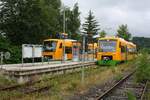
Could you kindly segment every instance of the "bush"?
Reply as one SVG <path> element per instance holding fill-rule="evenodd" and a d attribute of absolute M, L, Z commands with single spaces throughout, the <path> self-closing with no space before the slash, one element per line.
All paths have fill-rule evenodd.
<path fill-rule="evenodd" d="M 138 51 L 141 53 L 145 53 L 143 52 L 150 54 L 150 48 L 144 48 Z"/>
<path fill-rule="evenodd" d="M 10 63 L 10 64 L 15 63 L 21 63 L 21 54 L 22 56 L 21 51 L 21 46 L 10 46 L 9 50 L 11 55 L 10 58 L 11 59 L 5 60 L 5 64 L 6 62 L 7 64 Z"/>
<path fill-rule="evenodd" d="M 6 60 L 5 58 L 3 61 L 4 64 L 13 63 L 20 63 L 21 61 L 21 46 L 12 45 L 10 41 L 5 37 L 0 35 L 0 52 L 10 52 L 11 56 L 10 59 Z"/>
<path fill-rule="evenodd" d="M 148 53 L 145 52 L 141 52 L 143 53 L 138 57 L 137 64 L 136 78 L 138 82 L 143 82 L 147 80 L 150 80 L 150 61 Z"/>

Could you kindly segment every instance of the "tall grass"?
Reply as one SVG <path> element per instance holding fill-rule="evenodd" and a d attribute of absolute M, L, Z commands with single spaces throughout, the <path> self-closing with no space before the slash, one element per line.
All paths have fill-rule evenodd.
<path fill-rule="evenodd" d="M 5 77 L 5 76 L 0 74 L 0 87 L 8 86 L 13 84 L 17 84 L 15 81 L 15 80 L 10 79 Z"/>
<path fill-rule="evenodd" d="M 131 91 L 127 91 L 127 94 L 128 100 L 136 100 L 136 98 L 132 92 Z"/>
<path fill-rule="evenodd" d="M 150 80 L 150 56 L 147 52 L 143 51 L 139 56 L 137 60 L 137 67 L 136 76 L 136 80 L 139 82 L 143 82 L 147 80 Z"/>

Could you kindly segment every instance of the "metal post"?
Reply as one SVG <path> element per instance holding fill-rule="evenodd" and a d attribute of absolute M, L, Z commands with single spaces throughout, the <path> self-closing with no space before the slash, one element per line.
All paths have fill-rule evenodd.
<path fill-rule="evenodd" d="M 127 46 L 125 46 L 125 59 L 127 63 L 128 57 L 128 53 Z"/>
<path fill-rule="evenodd" d="M 33 44 L 32 49 L 32 63 L 34 67 L 34 58 L 35 54 L 34 56 L 35 46 Z"/>
<path fill-rule="evenodd" d="M 76 43 L 72 42 L 72 63 L 74 60 L 74 46 L 75 44 Z"/>
<path fill-rule="evenodd" d="M 65 64 L 65 38 L 63 41 L 63 61 Z"/>
<path fill-rule="evenodd" d="M 43 64 L 43 54 L 41 60 L 42 58 L 42 66 Z"/>
<path fill-rule="evenodd" d="M 63 5 L 64 10 L 63 13 L 63 31 L 65 34 L 65 26 L 66 22 L 65 13 L 65 6 Z"/>
<path fill-rule="evenodd" d="M 63 13 L 63 31 L 65 35 L 65 26 L 66 22 L 65 13 L 65 6 L 63 5 L 64 10 Z M 65 63 L 65 40 L 63 38 L 63 60 Z"/>
<path fill-rule="evenodd" d="M 42 64 L 43 66 L 44 58 L 43 53 L 43 49 L 44 43 L 42 43 Z"/>
<path fill-rule="evenodd" d="M 3 60 L 3 52 L 0 52 L 1 56 L 1 68 L 2 70 Z"/>
<path fill-rule="evenodd" d="M 82 62 L 82 66 L 83 64 L 82 69 L 82 82 L 84 85 L 84 67 L 85 55 L 84 57 L 85 53 L 85 36 L 83 34 L 83 46 L 82 57 L 83 55 Z"/>
<path fill-rule="evenodd" d="M 24 60 L 23 62 L 23 58 L 24 52 L 23 54 L 24 50 L 23 52 L 24 45 L 22 43 L 22 66 L 23 68 Z"/>
<path fill-rule="evenodd" d="M 94 46 L 94 40 L 93 42 L 93 53 L 92 51 L 93 57 L 93 62 L 95 58 L 94 52 L 95 54 L 95 47 L 94 49 L 95 44 Z"/>

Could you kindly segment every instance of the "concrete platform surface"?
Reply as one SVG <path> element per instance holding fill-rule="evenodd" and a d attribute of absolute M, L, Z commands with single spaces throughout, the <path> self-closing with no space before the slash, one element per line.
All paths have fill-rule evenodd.
<path fill-rule="evenodd" d="M 82 64 L 83 62 L 68 62 L 62 63 L 57 61 L 57 62 L 54 63 L 54 62 L 43 64 L 39 63 L 41 64 L 28 64 L 28 67 L 24 66 L 19 66 L 22 64 L 18 64 L 6 65 L 2 66 L 2 69 L 6 71 L 29 71 L 34 70 L 47 69 L 51 69 L 52 67 L 52 69 L 60 67 L 73 65 L 78 64 Z M 85 62 L 84 63 L 92 62 L 91 61 L 87 61 Z"/>

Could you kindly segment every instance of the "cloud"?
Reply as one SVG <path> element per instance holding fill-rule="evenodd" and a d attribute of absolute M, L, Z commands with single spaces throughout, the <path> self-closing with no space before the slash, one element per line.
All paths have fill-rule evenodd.
<path fill-rule="evenodd" d="M 150 1 L 148 0 L 62 0 L 63 3 L 68 6 L 72 7 L 74 3 L 78 2 L 80 8 L 81 14 L 81 19 L 83 24 L 84 20 L 84 19 L 87 15 L 89 10 L 92 10 L 93 12 L 100 24 L 102 29 L 106 30 L 109 34 L 115 34 L 117 29 L 119 25 L 123 24 L 127 24 L 130 32 L 131 32 L 133 36 L 139 36 L 150 37 L 150 16 L 150 6 L 149 8 Z"/>

